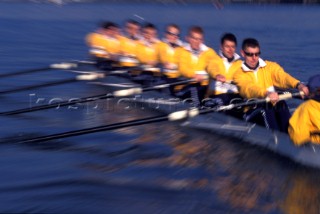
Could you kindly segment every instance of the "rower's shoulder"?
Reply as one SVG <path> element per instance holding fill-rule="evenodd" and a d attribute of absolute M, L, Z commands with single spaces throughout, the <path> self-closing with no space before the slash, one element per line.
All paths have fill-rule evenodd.
<path fill-rule="evenodd" d="M 209 47 L 206 48 L 208 49 L 204 51 L 205 54 L 210 55 L 211 58 L 217 60 L 221 59 L 221 58 L 213 48 Z"/>
<path fill-rule="evenodd" d="M 161 41 L 157 43 L 158 47 L 162 47 L 165 48 L 170 46 L 166 43 L 166 42 L 159 40 Z"/>
<path fill-rule="evenodd" d="M 301 114 L 301 112 L 306 113 L 308 112 L 311 113 L 319 112 L 320 110 L 320 102 L 317 101 L 312 99 L 308 99 L 310 100 L 305 101 L 298 106 L 296 110 L 295 110 L 293 115 L 297 116 Z"/>
<path fill-rule="evenodd" d="M 177 47 L 176 50 L 177 52 L 182 53 L 191 54 L 191 53 L 187 48 L 186 50 L 185 46 L 179 46 L 181 47 Z"/>
<path fill-rule="evenodd" d="M 264 62 L 265 62 L 267 66 L 272 67 L 281 67 L 280 64 L 274 61 L 264 60 Z"/>
<path fill-rule="evenodd" d="M 236 64 L 237 64 L 241 66 L 244 61 L 240 58 L 236 59 L 231 63 Z"/>
<path fill-rule="evenodd" d="M 91 32 L 87 34 L 85 38 L 88 40 L 88 39 L 97 38 L 95 37 L 99 37 L 103 36 L 99 33 L 95 32 Z"/>
<path fill-rule="evenodd" d="M 320 102 L 317 101 L 312 99 L 310 99 L 306 101 L 301 104 L 301 106 L 305 108 L 307 107 L 313 109 L 311 110 L 314 112 L 318 112 L 320 109 Z M 313 111 L 313 110 L 317 110 L 315 111 Z"/>
<path fill-rule="evenodd" d="M 118 38 L 120 40 L 125 40 L 123 41 L 128 40 L 129 40 L 129 38 L 123 35 L 119 35 Z"/>

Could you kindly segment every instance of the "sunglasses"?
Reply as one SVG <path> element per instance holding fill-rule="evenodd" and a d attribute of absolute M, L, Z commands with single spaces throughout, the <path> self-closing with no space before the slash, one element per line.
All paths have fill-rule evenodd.
<path fill-rule="evenodd" d="M 177 34 L 167 31 L 165 32 L 169 35 L 170 35 L 179 37 L 180 35 L 181 34 Z"/>
<path fill-rule="evenodd" d="M 260 56 L 261 52 L 254 53 L 244 52 L 245 55 L 251 57 L 256 56 L 256 57 Z"/>

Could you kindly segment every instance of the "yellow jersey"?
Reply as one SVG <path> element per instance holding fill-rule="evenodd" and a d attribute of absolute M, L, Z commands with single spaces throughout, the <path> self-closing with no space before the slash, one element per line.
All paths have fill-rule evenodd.
<path fill-rule="evenodd" d="M 97 57 L 108 58 L 109 56 L 109 54 L 115 54 L 113 55 L 120 54 L 120 43 L 119 39 L 115 38 L 112 38 L 102 34 L 95 32 L 87 35 L 86 40 L 87 43 L 90 48 L 90 54 Z"/>
<path fill-rule="evenodd" d="M 175 46 L 173 46 L 169 44 L 166 40 L 163 40 L 163 41 L 159 43 L 158 48 L 159 59 L 160 63 L 164 66 L 163 73 L 169 78 L 175 78 L 179 77 L 178 66 L 178 56 L 177 51 L 180 46 L 181 48 L 182 43 L 179 39 Z"/>
<path fill-rule="evenodd" d="M 139 39 L 132 39 L 125 36 L 120 36 L 119 41 L 120 39 L 120 50 L 122 55 L 130 56 L 135 57 L 136 57 L 136 55 L 137 47 L 139 43 Z"/>
<path fill-rule="evenodd" d="M 137 59 L 143 64 L 149 64 L 151 63 L 155 65 L 155 64 L 159 63 L 158 46 L 160 42 L 159 40 L 155 40 L 154 42 L 150 43 L 143 40 L 141 40 L 137 46 L 136 53 Z"/>
<path fill-rule="evenodd" d="M 275 87 L 286 88 L 295 88 L 299 82 L 299 81 L 284 71 L 282 67 L 276 63 L 269 61 L 265 61 L 259 58 L 259 65 L 257 69 L 253 71 L 249 68 L 243 63 L 239 69 L 234 73 L 233 79 L 237 86 L 238 86 L 239 90 L 241 96 L 248 99 L 253 98 L 265 98 L 268 91 L 269 92 L 275 92 Z"/>
<path fill-rule="evenodd" d="M 206 71 L 210 61 L 219 59 L 220 58 L 217 54 L 213 49 L 206 46 L 206 45 L 202 44 L 199 51 L 197 52 L 192 51 L 190 45 L 187 45 L 183 47 L 179 48 L 177 58 L 178 56 L 178 63 L 179 73 L 183 76 L 188 78 L 192 78 L 196 75 L 197 71 Z"/>
<path fill-rule="evenodd" d="M 214 80 L 210 81 L 209 87 L 208 90 L 208 95 L 217 95 L 227 93 L 238 93 L 238 89 L 236 85 L 230 83 L 233 81 L 233 76 L 236 71 L 240 68 L 242 64 L 242 60 L 241 60 L 239 55 L 237 54 L 234 55 L 234 59 L 230 62 L 220 53 L 220 58 L 215 60 L 211 60 L 208 67 L 208 73 L 211 79 L 215 79 L 217 75 L 222 75 L 226 78 L 226 82 L 224 83 Z"/>
<path fill-rule="evenodd" d="M 310 142 L 320 144 L 320 102 L 311 99 L 303 103 L 297 108 L 292 116 L 289 121 L 289 125 L 288 132 L 292 141 L 296 145 L 301 145 L 305 143 Z M 318 132 L 319 134 L 312 135 L 311 132 Z"/>

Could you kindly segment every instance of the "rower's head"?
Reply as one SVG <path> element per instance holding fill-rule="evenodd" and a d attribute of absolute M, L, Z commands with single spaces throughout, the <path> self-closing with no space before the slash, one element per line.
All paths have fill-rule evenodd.
<path fill-rule="evenodd" d="M 200 49 L 200 45 L 203 43 L 204 37 L 204 32 L 202 28 L 198 26 L 194 26 L 189 29 L 188 36 L 187 35 L 186 40 L 190 45 L 190 47 L 194 50 L 198 50 Z"/>
<path fill-rule="evenodd" d="M 179 29 L 178 25 L 174 24 L 169 24 L 168 26 L 167 24 L 165 35 L 165 39 L 170 43 L 176 43 L 179 38 L 180 34 L 180 27 Z"/>
<path fill-rule="evenodd" d="M 112 22 L 106 21 L 108 22 L 103 22 L 100 29 L 101 29 L 101 32 L 107 36 L 114 38 L 115 38 L 119 35 L 120 31 L 119 30 L 119 26 L 116 24 Z"/>
<path fill-rule="evenodd" d="M 220 46 L 221 50 L 223 55 L 227 58 L 233 58 L 236 50 L 237 44 L 237 40 L 235 35 L 231 33 L 226 33 L 221 37 Z"/>
<path fill-rule="evenodd" d="M 252 38 L 248 38 L 243 40 L 241 54 L 244 59 L 245 63 L 249 66 L 253 68 L 257 66 L 259 61 L 259 57 L 261 53 L 260 50 L 260 45 L 258 41 L 256 39 Z"/>
<path fill-rule="evenodd" d="M 310 94 L 309 96 L 310 98 L 315 100 L 320 101 L 320 75 L 314 75 L 309 78 L 308 85 L 309 90 Z"/>
<path fill-rule="evenodd" d="M 156 26 L 150 23 L 148 23 L 144 25 L 142 29 L 142 33 L 143 37 L 146 41 L 153 42 L 151 41 L 157 38 L 157 28 L 155 27 Z"/>
<path fill-rule="evenodd" d="M 125 28 L 124 31 L 126 32 L 127 36 L 138 38 L 140 34 L 140 23 L 132 19 L 128 19 L 130 20 L 127 20 L 125 24 Z"/>

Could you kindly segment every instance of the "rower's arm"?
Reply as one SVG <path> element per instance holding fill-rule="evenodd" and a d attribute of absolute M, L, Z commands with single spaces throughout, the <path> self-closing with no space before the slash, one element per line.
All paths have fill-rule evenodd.
<path fill-rule="evenodd" d="M 272 80 L 274 84 L 274 86 L 282 88 L 295 88 L 299 82 L 300 81 L 296 79 L 289 74 L 285 72 L 281 66 L 276 63 L 272 62 L 267 62 L 268 64 L 271 68 L 270 70 L 272 70 Z"/>
<path fill-rule="evenodd" d="M 211 78 L 216 79 L 216 78 L 218 75 L 222 75 L 225 76 L 225 71 L 222 59 L 213 59 L 215 60 L 211 60 L 209 63 L 207 70 L 208 73 Z"/>
<path fill-rule="evenodd" d="M 178 67 L 180 75 L 187 78 L 192 78 L 195 76 L 195 72 L 194 68 L 196 63 L 193 62 L 191 53 L 187 51 L 182 48 L 180 48 L 177 53 L 178 59 Z"/>

